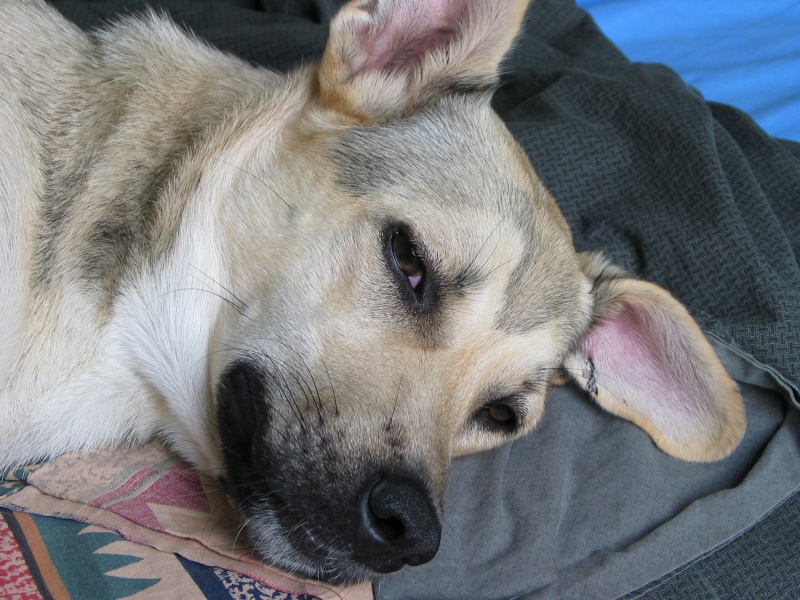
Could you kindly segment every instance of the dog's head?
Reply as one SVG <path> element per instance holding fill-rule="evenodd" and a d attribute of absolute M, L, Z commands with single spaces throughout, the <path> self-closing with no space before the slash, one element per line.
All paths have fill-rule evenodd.
<path fill-rule="evenodd" d="M 744 431 L 743 409 L 737 391 L 698 327 L 680 304 L 659 287 L 631 279 L 597 255 L 580 255 L 574 250 L 568 226 L 519 147 L 489 106 L 500 62 L 518 31 L 527 0 L 357 0 L 347 5 L 336 18 L 321 66 L 309 70 L 292 108 L 271 111 L 258 143 L 236 151 L 239 169 L 228 193 L 241 206 L 224 216 L 226 264 L 236 302 L 219 321 L 210 355 L 219 447 L 227 489 L 239 507 L 255 550 L 269 562 L 307 576 L 346 583 L 427 561 L 435 555 L 440 540 L 441 504 L 452 456 L 497 446 L 531 429 L 541 417 L 548 385 L 565 371 L 607 409 L 643 427 L 663 450 L 688 460 L 714 460 L 732 451 Z"/>

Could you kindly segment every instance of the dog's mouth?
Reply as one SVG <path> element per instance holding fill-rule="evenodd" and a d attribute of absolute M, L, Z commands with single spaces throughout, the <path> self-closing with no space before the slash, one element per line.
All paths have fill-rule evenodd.
<path fill-rule="evenodd" d="M 438 550 L 441 528 L 438 516 L 413 483 L 384 477 L 364 494 L 357 506 L 348 511 L 323 514 L 317 505 L 309 513 L 307 505 L 296 509 L 275 493 L 266 494 L 264 490 L 246 486 L 226 486 L 242 514 L 245 530 L 256 554 L 266 562 L 303 577 L 341 584 L 354 583 L 397 571 L 403 567 L 424 564 L 433 558 Z"/>
<path fill-rule="evenodd" d="M 441 531 L 440 508 L 421 467 L 411 465 L 394 443 L 385 445 L 391 451 L 357 440 L 337 418 L 302 420 L 278 433 L 273 429 L 269 395 L 269 377 L 245 360 L 230 366 L 218 384 L 217 420 L 225 471 L 222 483 L 238 510 L 255 553 L 266 562 L 303 577 L 340 584 L 354 583 L 430 561 L 438 550 Z"/>

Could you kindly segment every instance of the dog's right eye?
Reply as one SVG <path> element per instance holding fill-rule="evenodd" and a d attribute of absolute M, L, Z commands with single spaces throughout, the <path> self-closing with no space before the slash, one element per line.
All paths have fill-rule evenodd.
<path fill-rule="evenodd" d="M 393 227 L 389 242 L 389 250 L 394 267 L 408 285 L 418 303 L 422 300 L 426 282 L 426 268 L 420 252 L 405 229 L 401 227 Z"/>
<path fill-rule="evenodd" d="M 423 282 L 425 271 L 423 262 L 417 254 L 417 251 L 407 236 L 402 232 L 398 231 L 393 235 L 392 242 L 392 251 L 398 266 L 408 280 L 410 285 L 414 289 L 418 288 Z"/>

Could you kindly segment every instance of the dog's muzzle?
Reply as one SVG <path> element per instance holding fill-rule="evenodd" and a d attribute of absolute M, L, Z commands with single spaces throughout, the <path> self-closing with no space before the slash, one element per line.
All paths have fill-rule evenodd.
<path fill-rule="evenodd" d="M 309 577 L 343 583 L 356 581 L 431 561 L 438 549 L 441 535 L 440 510 L 425 467 L 408 457 L 396 437 L 389 441 L 386 425 L 378 423 L 372 430 L 341 415 L 338 410 L 327 412 L 321 398 L 308 403 L 308 413 L 299 413 L 304 404 L 293 402 L 291 409 L 279 415 L 280 403 L 302 395 L 294 390 L 280 387 L 292 378 L 271 374 L 264 366 L 241 360 L 229 366 L 217 385 L 217 424 L 226 473 L 221 480 L 243 517 L 256 552 L 266 561 Z"/>

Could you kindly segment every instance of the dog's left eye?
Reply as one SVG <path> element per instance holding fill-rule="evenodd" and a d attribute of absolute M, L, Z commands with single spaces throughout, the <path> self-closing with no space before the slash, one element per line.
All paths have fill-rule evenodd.
<path fill-rule="evenodd" d="M 481 407 L 473 417 L 476 422 L 485 429 L 495 432 L 509 434 L 513 433 L 520 427 L 520 416 L 516 404 L 516 400 L 512 398 L 505 398 L 488 403 Z"/>
<path fill-rule="evenodd" d="M 392 234 L 390 245 L 392 256 L 397 267 L 406 279 L 417 297 L 421 297 L 425 282 L 426 269 L 417 249 L 406 232 L 401 229 L 395 229 Z"/>

